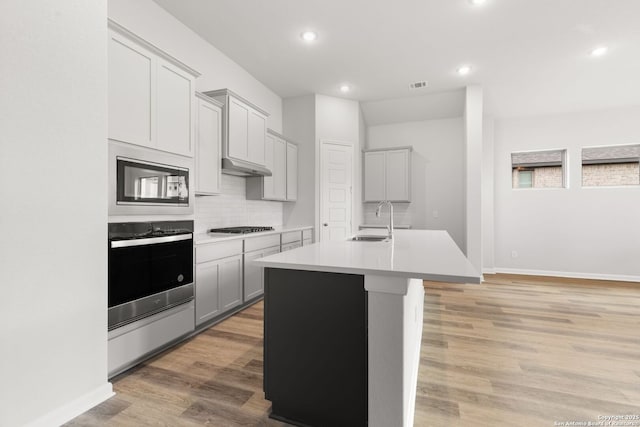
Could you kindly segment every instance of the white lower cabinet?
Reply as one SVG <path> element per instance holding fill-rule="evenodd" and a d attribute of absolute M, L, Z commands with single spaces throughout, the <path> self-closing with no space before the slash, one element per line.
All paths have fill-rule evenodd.
<path fill-rule="evenodd" d="M 222 311 L 226 311 L 238 305 L 242 302 L 242 292 L 243 274 L 242 255 L 235 256 L 218 261 L 219 269 L 219 306 Z"/>
<path fill-rule="evenodd" d="M 242 303 L 243 266 L 242 251 L 242 240 L 203 245 L 196 247 L 195 312 L 196 325 L 200 325 L 218 316 Z"/>
<path fill-rule="evenodd" d="M 219 264 L 215 261 L 211 261 L 196 266 L 196 324 L 200 324 L 215 316 L 220 313 L 219 304 L 218 292 L 219 286 L 218 280 Z"/>
<path fill-rule="evenodd" d="M 298 242 L 296 242 L 282 245 L 282 249 L 281 251 L 283 252 L 301 247 L 302 246 L 302 242 L 300 241 Z"/>
<path fill-rule="evenodd" d="M 280 253 L 280 246 L 258 250 L 251 252 L 245 253 L 244 258 L 244 297 L 245 301 L 259 296 L 264 293 L 264 268 L 252 262 L 257 259 L 275 254 Z"/>

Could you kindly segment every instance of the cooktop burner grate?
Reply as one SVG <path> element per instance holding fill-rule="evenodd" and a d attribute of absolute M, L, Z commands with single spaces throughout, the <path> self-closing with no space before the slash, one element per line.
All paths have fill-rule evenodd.
<path fill-rule="evenodd" d="M 253 232 L 272 231 L 275 229 L 269 226 L 237 226 L 239 227 L 234 227 L 218 228 L 210 229 L 209 232 L 214 233 L 223 233 L 242 234 L 251 233 Z"/>

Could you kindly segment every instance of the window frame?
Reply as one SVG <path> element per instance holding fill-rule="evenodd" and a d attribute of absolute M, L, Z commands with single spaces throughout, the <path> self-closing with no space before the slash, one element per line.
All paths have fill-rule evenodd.
<path fill-rule="evenodd" d="M 522 190 L 541 190 L 546 191 L 561 190 L 565 190 L 569 189 L 569 150 L 566 148 L 548 148 L 543 149 L 515 151 L 510 153 L 511 181 L 511 189 L 515 191 Z M 535 172 L 532 175 L 532 187 L 513 187 L 513 172 L 516 168 L 535 171 L 536 166 L 514 166 L 513 161 L 513 154 L 550 153 L 553 152 L 559 152 L 561 156 L 560 162 L 562 183 L 560 187 L 535 187 Z M 543 164 L 538 167 L 545 167 Z"/>
<path fill-rule="evenodd" d="M 640 143 L 634 143 L 630 144 L 615 144 L 592 146 L 585 146 L 580 148 L 580 187 L 584 189 L 616 189 L 620 188 L 631 189 L 636 189 L 640 188 L 640 156 L 635 158 L 637 161 L 629 161 L 627 162 L 619 160 L 605 163 L 591 163 L 591 165 L 596 165 L 628 163 L 638 163 L 639 167 L 639 171 L 638 184 L 618 185 L 584 185 L 584 166 L 583 153 L 585 149 L 609 148 L 622 147 L 632 147 L 636 146 L 640 148 Z"/>

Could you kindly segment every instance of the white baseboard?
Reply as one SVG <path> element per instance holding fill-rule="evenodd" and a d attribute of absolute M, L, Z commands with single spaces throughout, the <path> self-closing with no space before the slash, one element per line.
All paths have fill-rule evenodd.
<path fill-rule="evenodd" d="M 496 274 L 496 269 L 494 268 L 483 268 L 482 273 L 485 274 Z"/>
<path fill-rule="evenodd" d="M 523 275 L 544 276 L 586 279 L 615 281 L 636 282 L 640 282 L 640 276 L 607 274 L 591 273 L 582 273 L 558 271 L 534 270 L 524 269 L 502 268 L 498 267 L 494 269 L 492 274 L 498 273 Z M 487 270 L 483 271 L 488 274 Z"/>
<path fill-rule="evenodd" d="M 64 405 L 27 424 L 27 427 L 44 427 L 59 426 L 71 420 L 104 401 L 115 395 L 113 391 L 111 382 L 107 382 L 96 389 Z"/>

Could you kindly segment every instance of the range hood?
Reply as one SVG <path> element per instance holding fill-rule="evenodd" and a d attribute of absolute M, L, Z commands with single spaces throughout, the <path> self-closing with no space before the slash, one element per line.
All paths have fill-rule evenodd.
<path fill-rule="evenodd" d="M 245 177 L 254 176 L 272 176 L 272 172 L 265 167 L 237 159 L 229 158 L 222 158 L 222 168 L 221 172 L 226 174 Z"/>

